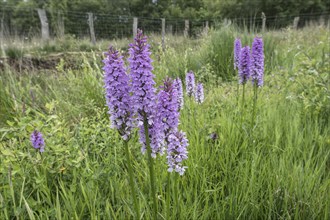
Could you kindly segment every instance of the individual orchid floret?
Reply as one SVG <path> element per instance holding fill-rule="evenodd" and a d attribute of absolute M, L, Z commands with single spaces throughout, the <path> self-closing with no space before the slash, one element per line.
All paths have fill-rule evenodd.
<path fill-rule="evenodd" d="M 44 140 L 41 133 L 40 132 L 35 130 L 35 132 L 34 130 L 30 137 L 30 141 L 31 141 L 33 147 L 41 152 L 41 153 L 44 152 L 45 145 Z"/>
<path fill-rule="evenodd" d="M 193 72 L 191 71 L 189 71 L 186 76 L 186 92 L 189 97 L 193 96 L 195 92 L 195 77 Z"/>
<path fill-rule="evenodd" d="M 195 99 L 198 104 L 202 104 L 204 101 L 204 96 L 203 85 L 202 83 L 198 83 L 196 89 L 195 95 Z"/>
<path fill-rule="evenodd" d="M 178 106 L 179 110 L 183 109 L 184 103 L 183 88 L 182 82 L 180 78 L 177 78 L 175 79 L 173 84 L 175 89 L 176 89 L 178 98 Z"/>
<path fill-rule="evenodd" d="M 121 136 L 124 140 L 128 140 L 131 134 L 131 131 L 134 126 L 134 122 L 132 106 L 132 101 L 130 95 L 129 81 L 129 77 L 126 73 L 122 56 L 119 55 L 119 52 L 112 47 L 111 46 L 109 50 L 106 54 L 106 58 L 103 60 L 104 66 L 103 68 L 104 72 L 104 83 L 106 102 L 109 110 L 108 112 L 110 116 L 111 126 L 112 128 L 116 128 Z"/>
<path fill-rule="evenodd" d="M 252 47 L 251 67 L 251 76 L 252 84 L 255 85 L 260 86 L 258 87 L 263 86 L 264 66 L 264 59 L 263 42 L 262 38 L 256 37 L 253 42 Z"/>
<path fill-rule="evenodd" d="M 239 69 L 239 63 L 240 59 L 241 47 L 242 49 L 241 40 L 238 38 L 237 38 L 234 43 L 234 68 L 235 70 Z"/>
<path fill-rule="evenodd" d="M 246 46 L 241 49 L 240 59 L 239 68 L 239 75 L 240 79 L 239 83 L 242 84 L 246 84 L 250 77 L 251 66 L 250 55 L 250 47 L 248 46 Z"/>
<path fill-rule="evenodd" d="M 188 141 L 184 132 L 180 131 L 177 131 L 169 135 L 169 143 L 167 151 L 167 155 L 168 171 L 171 172 L 175 171 L 181 175 L 183 175 L 187 167 L 182 165 L 182 162 L 188 158 L 188 153 L 187 149 L 188 145 Z"/>

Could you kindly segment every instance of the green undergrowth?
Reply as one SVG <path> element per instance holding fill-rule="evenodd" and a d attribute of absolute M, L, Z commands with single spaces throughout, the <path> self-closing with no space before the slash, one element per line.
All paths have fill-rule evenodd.
<path fill-rule="evenodd" d="M 205 102 L 199 105 L 191 98 L 185 96 L 185 106 L 181 112 L 180 129 L 186 132 L 189 142 L 186 174 L 175 181 L 176 176 L 172 174 L 169 182 L 165 156 L 157 159 L 156 168 L 159 219 L 203 219 L 328 219 L 330 210 L 330 177 L 329 76 L 329 62 L 328 31 L 316 27 L 317 33 L 309 30 L 268 32 L 264 34 L 266 61 L 265 86 L 258 90 L 256 117 L 252 118 L 253 89 L 251 85 L 247 83 L 245 106 L 241 106 L 242 88 L 237 92 L 237 86 L 232 69 L 232 45 L 235 37 L 240 36 L 244 43 L 250 43 L 255 35 L 228 29 L 211 32 L 209 36 L 200 40 L 198 44 L 183 45 L 179 48 L 168 46 L 164 53 L 156 42 L 153 47 L 154 71 L 158 85 L 165 76 L 180 77 L 184 80 L 185 72 L 191 69 L 195 71 L 197 80 L 205 84 Z M 66 69 L 64 60 L 58 64 L 56 72 L 51 74 L 45 72 L 15 73 L 9 67 L 0 75 L 0 219 L 133 219 L 134 213 L 123 146 L 117 132 L 111 129 L 104 98 L 101 57 L 95 54 L 90 60 L 83 56 L 79 69 Z M 141 154 L 138 136 L 135 132 L 129 144 L 142 219 L 151 219 L 152 213 L 149 196 L 147 156 Z M 37 153 L 30 144 L 29 136 L 34 129 L 40 130 L 44 136 L 46 145 L 44 154 Z M 165 208 L 168 198 L 170 202 L 170 215 Z M 178 187 L 178 201 L 172 194 Z"/>

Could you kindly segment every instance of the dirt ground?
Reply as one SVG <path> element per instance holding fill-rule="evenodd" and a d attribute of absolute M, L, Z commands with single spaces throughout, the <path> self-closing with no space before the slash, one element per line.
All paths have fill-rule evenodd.
<path fill-rule="evenodd" d="M 18 58 L 6 58 L 0 57 L 0 71 L 2 71 L 6 68 L 8 68 L 16 72 L 32 71 L 45 70 L 56 70 L 56 67 L 60 62 L 62 58 L 64 61 L 64 68 L 67 69 L 69 68 L 74 69 L 79 68 L 79 67 L 81 63 L 81 58 L 77 58 L 77 57 L 81 57 L 76 55 L 78 54 L 64 53 L 66 54 L 62 53 L 61 54 L 47 55 L 49 56 L 42 57 L 38 57 L 26 56 Z"/>

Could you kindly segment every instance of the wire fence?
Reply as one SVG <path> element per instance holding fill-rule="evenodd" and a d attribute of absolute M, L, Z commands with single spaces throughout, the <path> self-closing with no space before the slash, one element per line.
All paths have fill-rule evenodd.
<path fill-rule="evenodd" d="M 330 12 L 321 12 L 323 13 L 318 13 L 300 14 L 299 16 L 289 15 L 267 16 L 265 16 L 266 23 L 265 24 L 268 29 L 277 29 L 290 26 L 294 26 L 294 20 L 299 17 L 296 28 L 301 28 L 308 25 L 312 24 L 323 25 L 327 26 L 329 23 L 330 16 Z M 236 17 L 226 18 L 226 20 L 230 21 L 237 26 L 242 27 L 257 28 L 257 29 L 262 27 L 262 20 L 263 20 L 262 16 L 251 16 L 249 17 Z"/>
<path fill-rule="evenodd" d="M 124 38 L 133 36 L 133 26 L 134 20 L 133 16 L 125 15 L 117 15 L 93 13 L 93 14 L 74 11 L 69 11 L 64 13 L 59 11 L 45 10 L 46 20 L 43 22 L 38 10 L 33 8 L 21 8 L 17 11 L 13 10 L 9 7 L 5 7 L 0 10 L 1 28 L 0 33 L 2 38 L 15 36 L 27 38 L 41 36 L 43 28 L 47 28 L 51 38 L 69 35 L 79 38 L 91 37 L 92 32 L 97 40 L 104 39 Z M 176 18 L 166 19 L 165 27 L 162 27 L 162 21 L 160 18 L 142 17 L 137 18 L 137 27 L 141 29 L 146 33 L 162 34 L 162 28 L 165 29 L 166 34 L 179 35 L 186 35 L 189 37 L 196 37 L 210 27 L 216 27 L 220 25 L 235 25 L 239 27 L 249 28 L 251 30 L 258 31 L 262 29 L 263 23 L 267 29 L 276 29 L 293 25 L 296 18 L 296 28 L 302 27 L 308 24 L 316 22 L 321 25 L 329 25 L 330 12 L 322 12 L 324 13 L 300 14 L 297 22 L 297 16 L 275 16 L 263 18 L 260 16 L 256 17 L 244 17 L 216 18 L 207 20 L 199 19 L 190 19 Z M 43 27 L 42 24 L 48 26 Z"/>

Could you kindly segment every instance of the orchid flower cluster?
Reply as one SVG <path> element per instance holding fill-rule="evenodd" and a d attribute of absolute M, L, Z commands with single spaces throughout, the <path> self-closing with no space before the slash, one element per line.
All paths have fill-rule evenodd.
<path fill-rule="evenodd" d="M 195 77 L 193 72 L 191 71 L 189 71 L 186 75 L 186 93 L 188 97 L 189 97 L 193 96 L 198 104 L 202 104 L 204 101 L 204 92 L 203 85 L 202 83 L 198 83 L 196 87 L 195 82 Z"/>
<path fill-rule="evenodd" d="M 150 48 L 147 42 L 147 37 L 143 35 L 140 29 L 135 38 L 133 43 L 129 45 L 129 55 L 128 59 L 129 67 L 125 67 L 123 59 L 116 50 L 111 47 L 103 61 L 105 95 L 112 125 L 112 126 L 118 130 L 123 140 L 128 141 L 132 133 L 132 130 L 137 127 L 139 131 L 139 139 L 142 146 L 142 153 L 146 151 L 147 142 L 145 133 L 147 132 L 150 141 L 151 155 L 154 159 L 157 155 L 162 155 L 167 151 L 168 169 L 169 172 L 175 171 L 183 176 L 185 168 L 182 164 L 183 160 L 187 159 L 187 151 L 188 141 L 184 132 L 178 131 L 179 119 L 179 110 L 183 108 L 183 94 L 182 83 L 179 78 L 174 80 L 167 78 L 157 92 L 154 79 Z"/>
<path fill-rule="evenodd" d="M 30 141 L 31 141 L 33 147 L 37 150 L 39 150 L 40 153 L 44 152 L 45 144 L 42 134 L 39 131 L 35 130 L 34 130 L 30 137 Z"/>
<path fill-rule="evenodd" d="M 243 85 L 242 100 L 241 127 L 243 122 L 243 114 L 245 107 L 245 86 L 247 82 L 251 79 L 254 94 L 252 116 L 252 124 L 254 124 L 256 119 L 256 114 L 258 94 L 258 88 L 263 86 L 264 66 L 264 58 L 263 43 L 262 38 L 255 37 L 252 44 L 252 49 L 248 46 L 243 47 L 239 38 L 236 39 L 234 43 L 234 69 L 238 71 L 239 83 Z M 239 84 L 237 89 L 237 94 L 239 90 Z"/>
<path fill-rule="evenodd" d="M 182 82 L 180 78 L 176 78 L 173 83 L 174 86 L 177 92 L 178 97 L 178 101 L 179 109 L 182 110 L 184 105 L 183 87 Z"/>
<path fill-rule="evenodd" d="M 264 66 L 264 59 L 263 42 L 262 38 L 256 37 L 252 44 L 252 51 L 249 46 L 242 47 L 241 41 L 238 37 L 234 43 L 234 70 L 238 69 L 239 79 L 239 83 L 245 85 L 251 77 L 252 84 L 259 87 L 263 86 Z"/>

